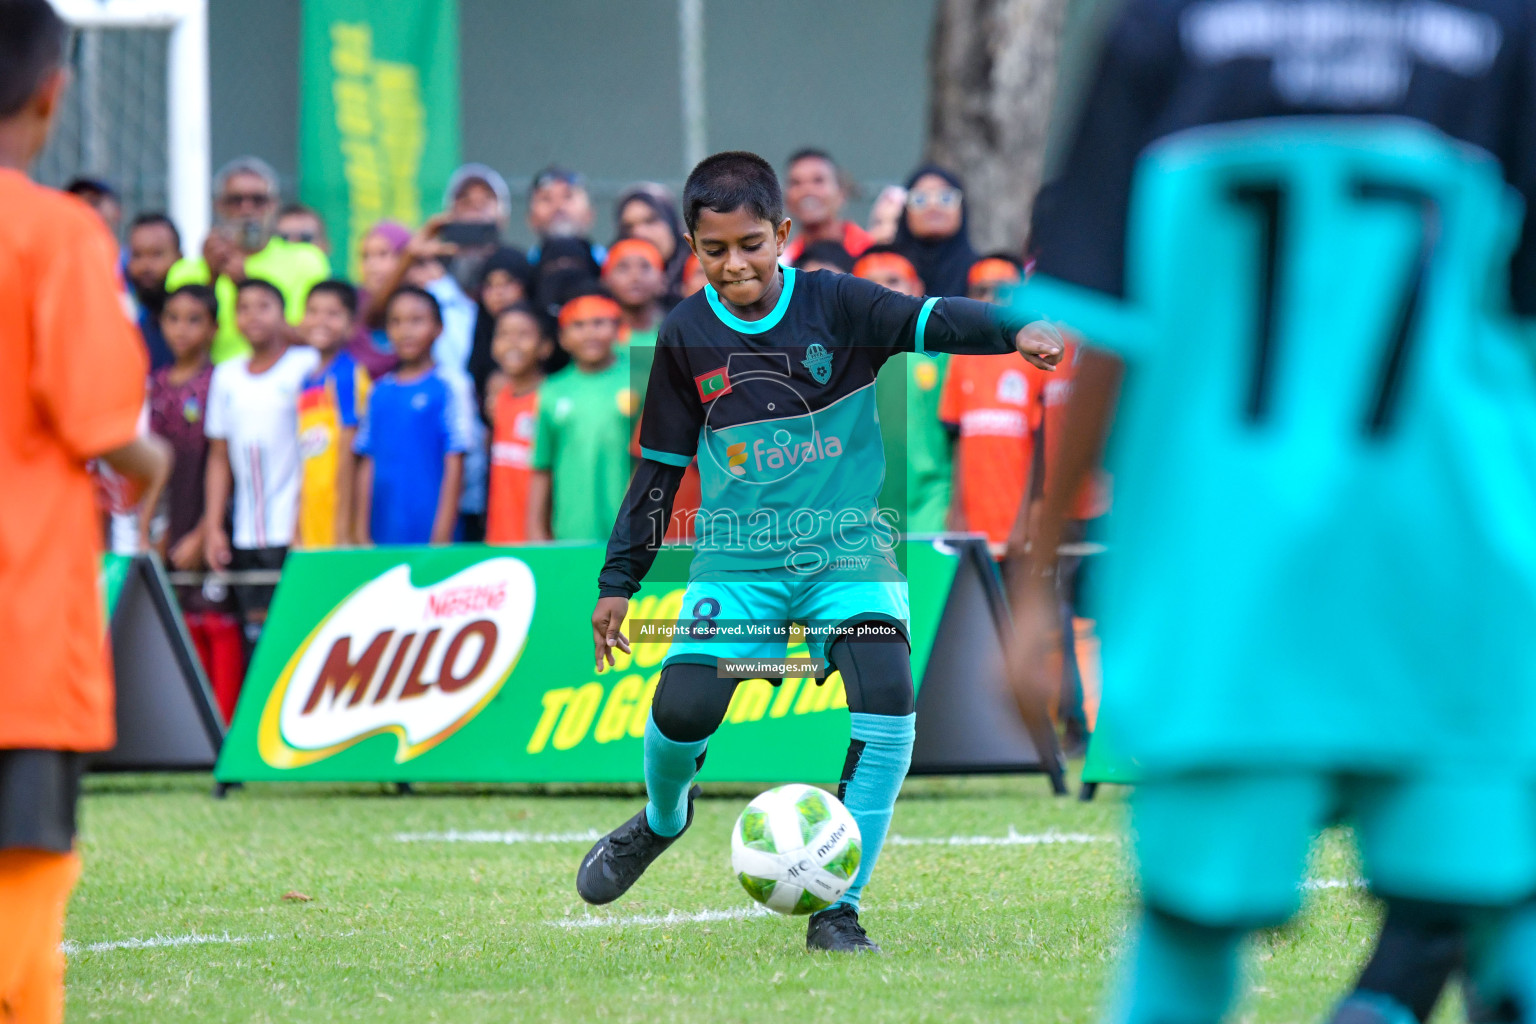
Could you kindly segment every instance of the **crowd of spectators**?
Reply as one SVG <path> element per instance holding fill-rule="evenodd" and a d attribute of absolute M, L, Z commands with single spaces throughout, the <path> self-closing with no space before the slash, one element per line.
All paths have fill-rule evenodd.
<path fill-rule="evenodd" d="M 117 510 L 119 544 L 152 544 L 176 570 L 278 568 L 291 547 L 603 540 L 615 521 L 638 450 L 637 424 L 657 332 L 669 309 L 706 285 L 686 242 L 676 198 L 662 185 L 640 182 L 619 195 L 610 227 L 601 230 L 581 174 L 553 165 L 534 177 L 523 216 L 537 241 L 525 252 L 503 242 L 513 214 L 510 189 L 494 168 L 467 163 L 452 175 L 440 212 L 416 230 L 385 220 L 368 229 L 355 256 L 357 280 L 344 280 L 323 219 L 312 208 L 282 201 L 276 174 L 261 160 L 246 156 L 221 168 L 215 179 L 215 225 L 198 253 L 184 253 L 176 225 L 162 213 L 141 213 L 125 229 L 124 275 L 152 363 L 148 422 L 176 451 L 173 479 L 155 506 Z M 910 355 L 891 361 L 878 386 L 890 470 L 882 503 L 898 512 L 904 532 L 983 532 L 1000 556 L 1024 540 L 1029 495 L 1040 493 L 1046 473 L 1044 435 L 1070 381 L 1070 368 L 1046 375 L 1011 357 Z M 971 245 L 963 183 L 948 169 L 927 165 L 877 197 L 867 226 L 845 216 L 852 185 L 828 152 L 803 148 L 784 167 L 786 207 L 795 227 L 782 260 L 803 269 L 855 274 L 910 295 L 965 295 L 992 302 L 1025 271 L 1014 254 L 978 255 Z M 112 223 L 122 213 L 108 183 L 84 178 L 70 187 Z M 233 595 L 246 622 L 259 624 L 271 587 L 237 586 Z M 698 475 L 691 471 L 678 498 L 684 509 L 698 506 Z M 672 540 L 687 540 L 687 515 L 674 516 Z M 1085 517 L 1098 509 L 1093 495 L 1084 497 Z"/>

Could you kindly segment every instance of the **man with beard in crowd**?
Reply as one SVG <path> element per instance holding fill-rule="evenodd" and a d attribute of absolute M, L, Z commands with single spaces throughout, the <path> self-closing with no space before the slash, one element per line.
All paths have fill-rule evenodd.
<path fill-rule="evenodd" d="M 144 213 L 135 218 L 129 229 L 126 276 L 138 309 L 138 325 L 150 358 L 151 371 L 173 364 L 174 357 L 161 331 L 159 320 L 167 295 L 166 281 L 171 268 L 182 256 L 179 232 L 169 217 L 162 213 Z"/>

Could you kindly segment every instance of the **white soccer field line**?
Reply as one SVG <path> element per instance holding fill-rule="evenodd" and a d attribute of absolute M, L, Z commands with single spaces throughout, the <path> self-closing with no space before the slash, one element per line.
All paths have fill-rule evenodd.
<path fill-rule="evenodd" d="M 768 908 L 758 905 L 728 910 L 709 910 L 691 913 L 671 912 L 664 915 L 600 916 L 587 916 L 548 921 L 551 926 L 570 929 L 581 928 L 631 926 L 663 926 L 679 924 L 721 922 L 775 916 Z"/>
<path fill-rule="evenodd" d="M 475 843 L 512 845 L 521 844 L 544 844 L 586 842 L 594 842 L 605 834 L 594 829 L 584 831 L 560 833 L 531 833 L 516 831 L 475 830 L 465 831 L 458 830 L 396 833 L 393 838 L 399 842 L 413 843 L 420 842 Z"/>
<path fill-rule="evenodd" d="M 1120 842 L 1119 837 L 1081 833 L 1064 833 L 1051 830 L 1042 833 L 1022 834 L 1009 825 L 1007 834 L 1001 837 L 980 835 L 955 835 L 947 837 L 911 837 L 895 834 L 887 837 L 887 844 L 894 846 L 1014 846 L 1073 845 L 1106 842 Z"/>
<path fill-rule="evenodd" d="M 548 926 L 569 929 L 612 927 L 650 927 L 746 920 L 775 916 L 767 907 L 754 905 L 727 910 L 707 910 L 689 913 L 673 911 L 663 915 L 600 916 L 591 915 L 547 921 Z M 276 941 L 276 935 L 234 936 L 226 932 L 218 935 L 194 933 L 178 936 L 160 936 L 88 943 L 67 940 L 60 945 L 67 957 L 89 952 L 185 947 L 210 944 L 238 944 L 259 941 Z M 1041 843 L 1073 843 L 1114 841 L 1100 836 L 1046 833 L 1041 836 L 1020 835 L 1009 830 L 1013 837 L 951 837 L 947 839 L 909 840 L 905 845 L 926 844 L 957 845 L 1037 845 Z M 1365 889 L 1368 883 L 1361 878 L 1323 878 L 1305 880 L 1301 886 L 1308 891 Z M 422 835 L 452 835 L 456 833 L 428 833 Z M 505 840 L 466 840 L 488 842 Z M 483 833 L 462 833 L 462 835 L 479 835 Z"/>
<path fill-rule="evenodd" d="M 145 939 L 136 938 L 88 943 L 66 940 L 60 946 L 65 955 L 76 955 L 83 952 L 102 952 L 131 949 L 170 948 L 210 944 L 237 944 L 255 941 L 268 941 L 277 939 L 275 935 L 251 936 L 234 936 L 227 932 L 217 935 L 194 933 L 178 936 L 155 936 Z"/>
<path fill-rule="evenodd" d="M 1119 837 L 1078 833 L 1064 833 L 1051 830 L 1042 833 L 1022 834 L 1010 826 L 1005 836 L 957 835 L 945 837 L 910 837 L 897 834 L 888 837 L 887 844 L 893 846 L 1022 846 L 1085 844 L 1104 842 L 1120 842 Z M 605 834 L 593 829 L 579 832 L 553 833 L 533 833 L 517 831 L 477 830 L 457 830 L 395 833 L 394 839 L 399 842 L 413 843 L 426 842 L 495 844 L 507 845 L 594 842 Z"/>

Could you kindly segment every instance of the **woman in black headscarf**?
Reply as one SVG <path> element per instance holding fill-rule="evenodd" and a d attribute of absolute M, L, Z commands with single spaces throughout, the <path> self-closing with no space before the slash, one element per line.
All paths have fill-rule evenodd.
<path fill-rule="evenodd" d="M 685 265 L 689 254 L 676 201 L 669 190 L 657 183 L 643 182 L 632 186 L 621 193 L 615 207 L 616 238 L 637 237 L 652 243 L 662 255 L 667 288 L 662 303 L 667 310 L 675 306 L 682 299 L 681 284 Z"/>
<path fill-rule="evenodd" d="M 920 276 L 929 296 L 964 296 L 967 292 L 967 273 L 978 257 L 968 238 L 968 219 L 962 182 L 951 172 L 936 165 L 924 165 L 907 180 L 906 208 L 897 229 L 893 248 L 910 261 Z"/>
<path fill-rule="evenodd" d="M 487 384 L 496 367 L 491 351 L 495 320 L 501 312 L 513 305 L 531 300 L 534 280 L 534 270 L 523 252 L 513 247 L 501 247 L 492 252 L 484 261 L 474 297 L 479 301 L 471 351 L 467 365 L 476 393 L 476 409 L 488 426 L 490 421 L 485 406 Z"/>

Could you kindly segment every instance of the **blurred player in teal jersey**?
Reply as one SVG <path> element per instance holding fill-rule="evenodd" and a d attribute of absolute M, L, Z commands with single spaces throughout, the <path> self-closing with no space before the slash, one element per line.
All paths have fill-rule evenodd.
<path fill-rule="evenodd" d="M 1040 194 L 1032 237 L 1039 272 L 1018 297 L 1020 312 L 1071 323 L 1098 347 L 1080 360 L 1061 478 L 1033 547 L 1033 576 L 1046 581 L 1060 525 L 1114 418 L 1107 458 L 1117 491 L 1097 580 L 1106 690 L 1101 722 L 1123 736 L 1144 777 L 1132 807 L 1143 907 L 1114 1021 L 1132 1024 L 1199 1024 L 1221 1020 L 1234 999 L 1241 936 L 1295 914 L 1311 835 L 1336 820 L 1353 824 L 1372 888 L 1390 907 L 1380 950 L 1334 1019 L 1341 1024 L 1422 1022 L 1461 956 L 1460 935 L 1487 930 L 1536 887 L 1531 758 L 1536 723 L 1536 399 L 1529 318 L 1536 310 L 1536 234 L 1524 208 L 1536 194 L 1536 11 L 1515 1 L 1130 0 L 1113 27 L 1063 174 Z M 1472 969 L 1503 969 L 1484 991 L 1517 1021 L 1536 1015 L 1536 938 L 1511 925 L 1473 956 Z M 1056 612 L 1043 581 L 1016 593 L 1015 685 L 1037 687 Z"/>

